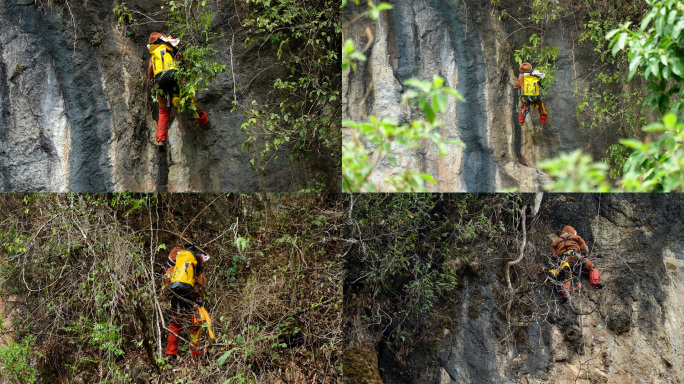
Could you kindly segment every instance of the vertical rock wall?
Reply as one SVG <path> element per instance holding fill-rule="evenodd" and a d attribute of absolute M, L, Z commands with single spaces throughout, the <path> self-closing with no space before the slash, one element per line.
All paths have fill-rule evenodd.
<path fill-rule="evenodd" d="M 514 286 L 519 287 L 528 284 L 537 288 L 522 289 L 519 294 L 534 298 L 532 306 L 522 297 L 512 306 L 510 327 L 506 319 L 504 268 L 506 264 L 500 256 L 483 255 L 460 275 L 453 307 L 439 311 L 435 318 L 450 319 L 406 358 L 400 361 L 394 358 L 395 351 L 381 348 L 379 365 L 385 383 L 432 383 L 436 384 L 477 383 L 682 383 L 684 377 L 684 299 L 684 226 L 679 218 L 684 214 L 684 198 L 678 195 L 546 195 L 539 216 L 528 232 L 532 243 L 527 249 L 526 258 L 517 268 L 544 268 L 525 261 L 547 253 L 553 232 L 571 223 L 591 248 L 590 258 L 599 268 L 604 287 L 601 291 L 590 287 L 586 278 L 582 278 L 583 290 L 567 304 L 560 304 L 550 286 L 518 280 L 523 275 L 513 272 Z M 543 281 L 545 272 L 540 269 L 538 280 Z"/>
<path fill-rule="evenodd" d="M 452 146 L 445 157 L 440 158 L 434 145 L 424 144 L 420 149 L 409 151 L 395 149 L 400 162 L 395 166 L 382 161 L 371 180 L 379 186 L 385 177 L 407 168 L 417 168 L 434 176 L 437 181 L 434 191 L 471 192 L 490 192 L 513 188 L 523 191 L 537 191 L 549 178 L 534 166 L 540 161 L 580 147 L 596 156 L 604 156 L 608 138 L 589 141 L 580 130 L 574 93 L 591 83 L 591 74 L 597 59 L 590 43 L 577 44 L 581 21 L 566 17 L 552 23 L 546 38 L 546 44 L 559 46 L 556 80 L 546 99 L 550 118 L 546 125 L 540 125 L 537 111 L 532 111 L 523 126 L 517 120 L 517 95 L 512 86 L 518 74 L 518 65 L 513 58 L 513 48 L 525 44 L 534 27 L 520 25 L 527 5 L 518 2 L 502 1 L 502 6 L 508 16 L 501 17 L 501 9 L 493 6 L 489 0 L 410 0 L 393 3 L 393 10 L 382 12 L 377 22 L 360 16 L 365 8 L 349 6 L 344 10 L 345 36 L 354 40 L 360 49 L 368 46 L 366 63 L 358 63 L 358 69 L 344 74 L 344 115 L 345 119 L 364 120 L 370 115 L 389 116 L 401 122 L 409 121 L 416 112 L 401 107 L 400 100 L 404 81 L 410 78 L 431 79 L 434 74 L 446 78 L 446 85 L 457 89 L 466 99 L 465 103 L 450 99 L 448 111 L 441 117 L 445 124 L 441 132 L 446 139 L 459 139 L 467 145 L 465 149 Z M 368 30 L 374 39 L 369 40 Z"/>
<path fill-rule="evenodd" d="M 154 144 L 156 133 L 157 105 L 152 103 L 146 76 L 149 54 L 146 47 L 150 32 L 166 30 L 162 0 L 149 1 L 135 0 L 125 2 L 139 24 L 125 28 L 119 25 L 113 11 L 115 0 L 72 0 L 66 1 L 0 0 L 0 191 L 62 191 L 85 192 L 124 191 L 204 191 L 294 191 L 312 187 L 315 173 L 323 173 L 326 184 L 335 189 L 339 182 L 339 170 L 324 161 L 287 163 L 286 150 L 269 165 L 267 174 L 254 173 L 250 167 L 250 154 L 242 152 L 241 147 L 246 137 L 240 127 L 245 119 L 241 112 L 232 112 L 234 99 L 241 105 L 250 105 L 252 100 L 268 101 L 273 79 L 290 72 L 275 60 L 274 50 L 268 44 L 244 46 L 245 32 L 240 27 L 235 4 L 219 3 L 214 10 L 213 31 L 222 35 L 215 43 L 219 60 L 232 66 L 233 72 L 220 74 L 209 90 L 198 93 L 197 102 L 209 115 L 209 125 L 201 129 L 192 119 L 171 117 L 168 151 L 161 151 Z"/>

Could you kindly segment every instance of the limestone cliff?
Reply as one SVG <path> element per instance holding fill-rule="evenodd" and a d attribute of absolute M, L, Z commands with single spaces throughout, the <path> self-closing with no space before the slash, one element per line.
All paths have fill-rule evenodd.
<path fill-rule="evenodd" d="M 146 73 L 149 56 L 146 46 L 149 34 L 154 31 L 165 31 L 164 1 L 127 1 L 126 5 L 138 21 L 135 26 L 123 28 L 112 10 L 118 4 L 115 0 L 65 1 L 1 0 L 0 6 L 0 191 L 61 191 L 84 192 L 122 191 L 242 191 L 294 191 L 314 187 L 316 173 L 329 189 L 338 190 L 339 170 L 335 154 L 315 160 L 288 162 L 287 147 L 281 150 L 279 159 L 268 165 L 266 175 L 250 169 L 251 154 L 242 151 L 241 146 L 246 137 L 240 126 L 247 119 L 240 110 L 232 111 L 235 100 L 240 105 L 250 105 L 253 99 L 262 104 L 269 101 L 273 81 L 291 70 L 276 60 L 275 49 L 268 44 L 245 44 L 246 32 L 240 23 L 246 13 L 239 2 L 218 2 L 212 6 L 214 14 L 212 31 L 222 36 L 213 45 L 218 51 L 217 60 L 229 65 L 233 73 L 221 73 L 208 91 L 200 92 L 196 101 L 209 115 L 209 125 L 201 128 L 191 119 L 171 117 L 169 151 L 161 152 L 155 145 L 157 105 L 152 103 Z"/>
<path fill-rule="evenodd" d="M 446 139 L 458 139 L 467 144 L 465 148 L 452 147 L 446 157 L 440 158 L 436 146 L 426 144 L 417 150 L 405 151 L 397 149 L 398 165 L 382 162 L 371 179 L 379 186 L 385 177 L 406 168 L 417 168 L 434 176 L 438 183 L 430 189 L 443 192 L 492 192 L 512 188 L 527 192 L 540 190 L 540 186 L 548 182 L 548 177 L 534 166 L 540 161 L 581 147 L 597 159 L 605 157 L 606 148 L 616 140 L 615 134 L 607 133 L 587 137 L 578 120 L 577 91 L 594 85 L 597 71 L 606 69 L 591 43 L 578 43 L 584 20 L 575 12 L 550 22 L 545 34 L 545 44 L 558 47 L 556 79 L 546 98 L 549 115 L 549 122 L 542 126 L 536 111 L 532 111 L 522 126 L 517 119 L 518 94 L 513 87 L 519 64 L 514 60 L 513 52 L 527 42 L 531 34 L 540 33 L 540 25 L 524 25 L 530 2 L 475 0 L 460 1 L 442 0 L 408 0 L 393 3 L 393 10 L 382 12 L 377 22 L 360 16 L 364 10 L 360 7 L 347 7 L 344 12 L 345 37 L 353 39 L 359 48 L 367 47 L 368 62 L 358 62 L 358 70 L 343 74 L 344 118 L 363 121 L 370 115 L 389 116 L 400 122 L 409 121 L 411 112 L 400 105 L 401 93 L 406 90 L 403 82 L 409 78 L 432 79 L 433 74 L 446 78 L 446 85 L 457 89 L 466 99 L 465 103 L 450 99 L 448 112 L 441 117 L 445 124 L 441 131 Z"/>
<path fill-rule="evenodd" d="M 684 198 L 678 195 L 545 195 L 539 212 L 528 226 L 528 246 L 522 260 L 511 272 L 516 297 L 508 312 L 505 267 L 511 257 L 504 254 L 472 256 L 460 273 L 459 284 L 450 304 L 440 305 L 433 315 L 434 327 L 410 354 L 404 354 L 381 343 L 377 346 L 379 372 L 384 383 L 430 383 L 439 384 L 478 383 L 680 383 L 684 381 L 684 289 L 684 226 L 680 218 L 684 213 Z M 567 303 L 560 304 L 556 293 L 545 277 L 544 259 L 548 256 L 550 242 L 565 224 L 572 224 L 591 248 L 590 259 L 599 267 L 604 288 L 600 290 L 590 287 L 585 277 L 580 280 L 585 287 Z"/>

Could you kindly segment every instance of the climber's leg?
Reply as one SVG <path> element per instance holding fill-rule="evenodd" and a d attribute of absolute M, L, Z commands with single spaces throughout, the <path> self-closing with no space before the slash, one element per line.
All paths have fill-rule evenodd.
<path fill-rule="evenodd" d="M 539 103 L 539 109 L 541 124 L 546 124 L 547 120 L 547 111 L 545 107 L 545 104 L 543 100 L 541 100 L 537 103 Z"/>
<path fill-rule="evenodd" d="M 585 259 L 585 261 L 582 267 L 582 270 L 589 273 L 589 277 L 590 285 L 595 288 L 599 289 L 603 287 L 603 286 L 600 282 L 599 276 L 599 272 L 594 263 L 589 260 Z"/>
<path fill-rule="evenodd" d="M 169 325 L 170 333 L 169 331 L 167 345 L 165 352 L 168 355 L 177 355 L 178 351 L 177 352 L 178 346 L 178 336 L 176 336 L 180 333 L 181 327 L 176 321 L 174 314 L 173 316 L 174 318 Z"/>
<path fill-rule="evenodd" d="M 519 116 L 519 122 L 521 123 L 525 123 L 526 112 L 527 104 L 522 102 L 521 103 L 521 104 Z"/>
<path fill-rule="evenodd" d="M 208 117 L 206 112 L 201 110 L 198 104 L 194 102 L 195 101 L 191 99 L 192 104 L 195 106 L 196 110 L 196 115 L 195 119 L 198 124 L 200 127 L 205 126 L 208 122 Z"/>
<path fill-rule="evenodd" d="M 199 126 L 205 126 L 208 122 L 207 116 L 206 112 L 202 111 L 192 98 L 189 99 L 189 100 L 191 104 L 195 106 L 195 119 Z M 174 96 L 172 100 L 173 105 L 177 108 L 178 108 L 178 102 L 179 100 L 178 96 Z"/>
<path fill-rule="evenodd" d="M 197 349 L 199 345 L 199 341 L 201 334 L 202 329 L 201 326 L 201 322 L 198 314 L 196 308 L 193 311 L 192 323 L 190 327 L 191 351 L 192 355 L 200 355 L 200 351 Z"/>
<path fill-rule="evenodd" d="M 603 284 L 600 283 L 598 269 L 593 269 L 593 270 L 589 272 L 589 276 L 590 284 L 595 288 L 599 289 L 603 288 Z"/>
<path fill-rule="evenodd" d="M 171 110 L 167 106 L 167 101 L 165 98 L 159 97 L 159 116 L 157 130 L 157 135 L 156 142 L 166 142 L 168 133 L 168 122 Z"/>
<path fill-rule="evenodd" d="M 569 297 L 569 293 L 571 286 L 571 281 L 569 280 L 565 282 L 564 281 L 562 289 L 561 287 L 560 290 L 560 295 L 563 299 L 567 299 Z"/>
<path fill-rule="evenodd" d="M 206 112 L 198 109 L 198 116 L 196 119 L 196 121 L 200 127 L 205 126 L 208 122 L 208 117 Z"/>

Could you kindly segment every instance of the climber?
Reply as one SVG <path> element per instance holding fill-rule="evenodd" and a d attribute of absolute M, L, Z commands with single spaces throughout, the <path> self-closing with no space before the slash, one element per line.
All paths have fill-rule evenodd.
<path fill-rule="evenodd" d="M 573 227 L 566 225 L 563 229 L 559 237 L 552 243 L 551 247 L 553 255 L 559 266 L 557 269 L 551 270 L 552 275 L 559 280 L 563 282 L 564 289 L 560 291 L 561 296 L 566 300 L 571 287 L 571 275 L 576 265 L 581 266 L 581 270 L 589 273 L 589 280 L 592 287 L 599 289 L 604 288 L 599 279 L 599 273 L 594 263 L 586 258 L 589 250 L 584 240 L 577 233 Z M 582 287 L 578 282 L 572 289 L 575 293 Z"/>
<path fill-rule="evenodd" d="M 178 51 L 177 46 L 181 40 L 169 37 L 157 32 L 152 32 L 149 38 L 148 48 L 151 55 L 148 65 L 148 76 L 157 87 L 163 92 L 164 96 L 159 95 L 159 116 L 156 141 L 161 144 L 166 143 L 168 131 L 168 122 L 171 110 L 171 105 L 178 107 L 180 88 L 174 77 L 178 66 L 178 62 L 182 56 Z M 190 99 L 190 103 L 195 106 L 195 119 L 199 126 L 204 126 L 208 123 L 207 114 L 201 110 L 194 100 Z"/>
<path fill-rule="evenodd" d="M 166 350 L 166 354 L 170 356 L 178 356 L 178 336 L 183 328 L 189 328 L 192 355 L 199 355 L 198 344 L 202 328 L 202 322 L 206 322 L 209 327 L 209 332 L 212 339 L 211 322 L 203 305 L 206 294 L 204 288 L 206 279 L 202 272 L 203 263 L 208 260 L 209 256 L 200 254 L 196 246 L 192 245 L 184 249 L 175 246 L 168 257 L 174 265 L 167 269 L 164 281 L 164 286 L 170 294 L 170 311 L 171 319 Z"/>
<path fill-rule="evenodd" d="M 525 123 L 526 116 L 530 109 L 530 108 L 539 110 L 541 124 L 546 124 L 547 120 L 547 111 L 540 90 L 540 84 L 546 74 L 533 69 L 529 63 L 523 63 L 519 69 L 521 73 L 515 82 L 514 88 L 516 89 L 520 88 L 522 93 L 521 98 L 521 107 L 519 115 L 519 123 Z"/>

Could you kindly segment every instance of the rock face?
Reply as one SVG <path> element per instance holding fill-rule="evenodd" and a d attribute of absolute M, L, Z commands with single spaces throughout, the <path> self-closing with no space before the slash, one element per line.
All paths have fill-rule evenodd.
<path fill-rule="evenodd" d="M 345 38 L 352 38 L 361 49 L 368 45 L 367 62 L 358 62 L 358 70 L 343 74 L 344 118 L 360 121 L 371 115 L 388 116 L 400 122 L 409 121 L 412 112 L 400 105 L 403 82 L 409 78 L 432 79 L 433 74 L 446 78 L 446 86 L 456 88 L 466 99 L 465 103 L 450 99 L 448 111 L 442 116 L 442 134 L 447 139 L 458 139 L 466 144 L 466 148 L 452 146 L 447 155 L 440 159 L 436 146 L 426 144 L 417 150 L 396 149 L 398 165 L 381 162 L 371 180 L 379 186 L 385 177 L 407 168 L 417 168 L 434 176 L 438 184 L 431 189 L 443 192 L 491 192 L 511 188 L 527 192 L 536 191 L 550 179 L 534 166 L 543 159 L 557 156 L 562 152 L 581 148 L 598 158 L 605 157 L 605 150 L 614 138 L 587 139 L 581 131 L 577 116 L 577 100 L 572 96 L 576 91 L 592 84 L 591 74 L 598 60 L 593 46 L 588 43 L 577 45 L 579 22 L 571 18 L 563 18 L 552 23 L 546 36 L 546 44 L 559 47 L 557 62 L 556 80 L 546 99 L 549 115 L 548 123 L 541 126 L 537 111 L 531 111 L 524 126 L 518 122 L 517 109 L 518 96 L 512 85 L 518 75 L 518 66 L 513 57 L 513 47 L 521 47 L 536 30 L 522 26 L 517 20 L 529 9 L 519 2 L 502 0 L 500 9 L 487 0 L 452 1 L 448 0 L 408 0 L 393 3 L 393 10 L 382 12 L 377 22 L 360 16 L 364 9 L 360 7 L 347 7 L 344 12 Z M 367 31 L 374 37 L 370 42 Z"/>
<path fill-rule="evenodd" d="M 435 329 L 435 341 L 422 343 L 401 363 L 394 358 L 391 350 L 381 351 L 379 367 L 385 383 L 416 383 L 452 384 L 461 383 L 684 383 L 684 283 L 684 226 L 680 217 L 684 214 L 684 198 L 680 196 L 646 195 L 546 195 L 538 219 L 528 232 L 532 243 L 527 256 L 511 276 L 516 276 L 517 298 L 509 313 L 510 321 L 508 325 L 505 301 L 506 282 L 501 278 L 505 264 L 500 257 L 482 257 L 479 274 L 465 273 L 454 300 L 456 304 L 443 315 L 452 318 L 449 329 Z M 592 289 L 584 276 L 581 281 L 585 287 L 566 304 L 559 304 L 557 295 L 544 279 L 545 269 L 528 260 L 547 254 L 552 233 L 570 222 L 583 237 L 592 251 L 590 257 L 600 269 L 604 290 Z M 533 277 L 523 282 L 522 267 Z"/>
<path fill-rule="evenodd" d="M 314 175 L 318 172 L 324 175 L 326 185 L 338 186 L 339 177 L 326 162 L 301 162 L 273 161 L 265 175 L 251 171 L 250 154 L 240 151 L 245 136 L 240 127 L 245 118 L 241 112 L 232 112 L 234 99 L 241 105 L 249 105 L 252 100 L 267 101 L 273 80 L 290 69 L 277 65 L 274 50 L 267 45 L 245 47 L 245 32 L 241 28 L 233 4 L 216 4 L 212 30 L 223 35 L 214 44 L 220 61 L 232 66 L 233 72 L 220 74 L 209 90 L 198 94 L 197 102 L 209 115 L 209 125 L 201 128 L 191 119 L 172 117 L 168 151 L 161 151 L 155 146 L 157 105 L 152 103 L 146 73 L 149 56 L 146 46 L 150 32 L 165 30 L 164 11 L 160 8 L 167 2 L 134 0 L 125 2 L 141 22 L 133 28 L 122 28 L 113 12 L 115 0 L 58 1 L 4 0 L 0 2 L 0 180 L 0 191 L 61 191 L 84 192 L 122 191 L 204 191 L 295 191 L 313 186 Z"/>

